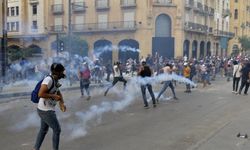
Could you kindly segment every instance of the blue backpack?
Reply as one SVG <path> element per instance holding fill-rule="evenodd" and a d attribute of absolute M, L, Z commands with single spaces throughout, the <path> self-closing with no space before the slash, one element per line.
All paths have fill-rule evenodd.
<path fill-rule="evenodd" d="M 34 90 L 32 91 L 31 96 L 31 101 L 34 103 L 38 103 L 39 102 L 39 98 L 40 98 L 38 95 L 41 85 L 44 79 L 43 79 L 39 81 L 36 85 Z M 53 83 L 52 81 L 52 85 L 48 90 L 48 92 L 50 92 L 54 86 L 54 82 L 53 77 L 49 75 L 52 79 Z"/>

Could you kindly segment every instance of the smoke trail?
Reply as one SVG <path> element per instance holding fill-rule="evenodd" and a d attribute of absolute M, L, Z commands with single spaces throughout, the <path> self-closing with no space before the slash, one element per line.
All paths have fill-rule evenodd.
<path fill-rule="evenodd" d="M 94 55 L 96 58 L 99 58 L 100 55 L 105 52 L 112 51 L 119 51 L 119 50 L 123 52 L 129 51 L 134 52 L 140 52 L 140 50 L 135 48 L 133 48 L 129 46 L 124 45 L 120 46 L 112 45 L 112 46 L 110 45 L 106 45 L 108 46 L 99 47 L 94 50 L 93 49 Z"/>
<path fill-rule="evenodd" d="M 146 84 L 148 83 L 152 84 L 156 84 L 159 82 L 169 80 L 176 80 L 183 83 L 188 83 L 194 86 L 197 86 L 193 82 L 183 77 L 176 75 L 168 75 L 164 74 L 154 77 L 145 78 L 135 77 L 131 78 L 129 82 L 128 83 L 127 89 L 122 96 L 123 97 L 120 101 L 118 100 L 117 100 L 113 102 L 103 102 L 99 105 L 94 105 L 89 108 L 90 109 L 85 112 L 81 111 L 75 113 L 75 115 L 78 121 L 73 123 L 73 124 L 68 123 L 66 126 L 67 126 L 68 132 L 70 132 L 69 137 L 72 140 L 77 138 L 84 137 L 87 133 L 87 129 L 89 128 L 88 124 L 90 120 L 101 118 L 104 113 L 111 112 L 115 112 L 123 110 L 123 109 L 131 104 L 136 98 L 140 92 L 138 87 L 142 84 Z M 120 95 L 121 97 L 121 93 L 119 93 Z"/>

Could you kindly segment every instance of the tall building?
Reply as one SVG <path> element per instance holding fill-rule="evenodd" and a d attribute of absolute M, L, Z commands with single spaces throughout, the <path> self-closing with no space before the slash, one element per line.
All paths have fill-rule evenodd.
<path fill-rule="evenodd" d="M 68 35 L 78 35 L 83 39 L 87 41 L 89 49 L 88 53 L 91 58 L 94 52 L 98 53 L 105 48 L 109 50 L 102 53 L 101 58 L 106 62 L 116 60 L 126 61 L 129 58 L 138 59 L 142 56 L 145 57 L 149 54 L 154 55 L 157 53 L 167 58 L 171 58 L 187 56 L 189 58 L 201 58 L 212 55 L 225 55 L 227 48 L 222 46 L 233 36 L 229 32 L 229 16 L 225 14 L 225 10 L 230 6 L 228 0 L 219 1 L 213 0 L 118 0 L 9 0 L 8 21 L 8 29 L 11 40 L 10 47 L 17 46 L 20 48 L 32 46 L 40 49 L 44 57 L 53 55 L 58 47 L 58 38 Z M 70 46 L 65 47 L 70 50 Z M 72 46 L 74 41 L 71 40 Z"/>
<path fill-rule="evenodd" d="M 45 26 L 45 14 L 44 12 L 45 8 L 46 0 L 8 0 L 7 19 L 8 41 L 8 46 L 10 49 L 14 49 L 23 50 L 25 54 L 26 47 L 27 48 L 34 49 L 39 56 L 43 55 L 42 52 L 43 49 L 47 49 L 47 43 L 46 39 L 48 35 L 47 34 Z"/>
<path fill-rule="evenodd" d="M 245 1 L 237 0 L 231 0 L 231 8 L 230 6 L 231 12 L 231 17 L 230 22 L 231 22 L 230 26 L 230 30 L 235 33 L 235 38 L 234 38 L 230 41 L 229 48 L 230 52 L 235 53 L 236 53 L 240 52 L 241 48 L 241 46 L 238 40 L 240 38 L 238 37 L 246 36 L 250 36 L 250 0 L 243 0 Z"/>

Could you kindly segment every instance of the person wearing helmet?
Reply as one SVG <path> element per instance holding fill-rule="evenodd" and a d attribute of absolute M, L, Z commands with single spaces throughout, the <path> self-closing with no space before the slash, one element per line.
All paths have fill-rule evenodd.
<path fill-rule="evenodd" d="M 48 131 L 49 127 L 52 128 L 53 132 L 53 141 L 52 139 L 53 144 L 53 148 L 54 150 L 58 150 L 59 148 L 59 142 L 61 130 L 61 128 L 55 112 L 55 107 L 59 101 L 60 110 L 64 112 L 66 111 L 66 107 L 64 104 L 63 97 L 59 90 L 59 88 L 61 85 L 58 81 L 61 79 L 66 77 L 64 73 L 65 69 L 63 65 L 59 63 L 53 63 L 51 66 L 51 75 L 44 78 L 44 80 L 42 81 L 40 89 L 38 95 L 40 98 L 38 103 L 37 110 L 39 116 L 41 120 L 41 123 L 40 130 L 37 136 L 36 141 L 34 148 L 34 150 L 39 150 L 46 135 Z M 50 87 L 54 87 L 50 90 L 49 89 Z"/>

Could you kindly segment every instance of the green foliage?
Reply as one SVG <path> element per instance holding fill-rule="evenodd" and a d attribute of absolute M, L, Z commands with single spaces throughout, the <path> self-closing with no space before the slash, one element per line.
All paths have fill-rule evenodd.
<path fill-rule="evenodd" d="M 19 49 L 13 48 L 8 48 L 8 54 L 7 54 L 9 59 L 12 61 L 15 61 L 21 59 L 23 56 L 23 51 Z"/>
<path fill-rule="evenodd" d="M 250 50 L 250 37 L 244 36 L 239 38 L 239 43 L 240 41 L 241 45 L 243 51 L 247 51 Z"/>
<path fill-rule="evenodd" d="M 70 40 L 68 36 L 62 37 L 58 39 L 61 40 L 64 42 L 65 47 L 64 49 L 70 53 L 72 55 L 76 54 L 82 56 L 88 56 L 88 49 L 89 49 L 88 45 L 86 41 L 80 38 L 80 36 L 74 35 L 72 35 L 71 38 L 71 45 L 69 48 L 69 42 Z"/>

